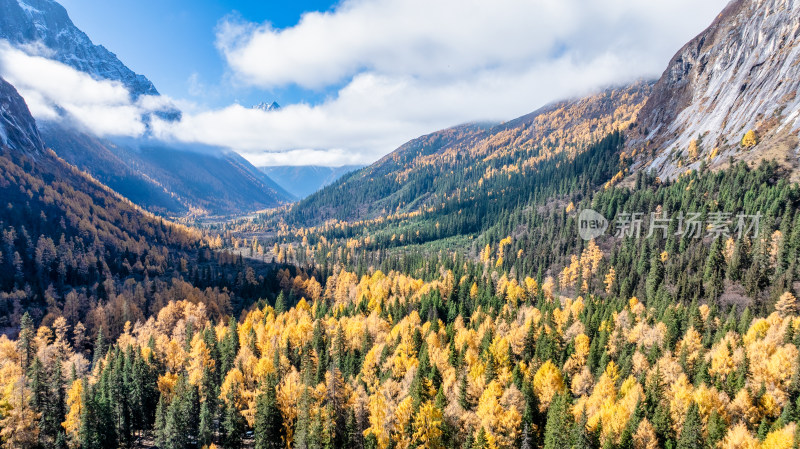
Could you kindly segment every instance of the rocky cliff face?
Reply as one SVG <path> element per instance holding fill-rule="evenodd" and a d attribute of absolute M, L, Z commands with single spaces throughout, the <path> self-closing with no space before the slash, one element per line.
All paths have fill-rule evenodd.
<path fill-rule="evenodd" d="M 98 79 L 116 80 L 122 82 L 129 90 L 134 98 L 144 95 L 158 95 L 156 88 L 146 77 L 135 73 L 127 67 L 112 53 L 102 46 L 93 44 L 89 37 L 74 25 L 63 7 L 53 0 L 0 0 L 0 39 L 4 39 L 17 46 L 28 46 L 29 50 L 66 64 L 78 70 L 88 73 Z"/>
<path fill-rule="evenodd" d="M 713 167 L 726 165 L 729 158 L 752 161 L 765 158 L 775 159 L 794 168 L 797 164 L 797 132 L 800 127 L 800 99 L 797 95 L 800 81 L 800 0 L 735 0 L 728 5 L 709 28 L 684 46 L 672 59 L 639 115 L 636 129 L 628 144 L 641 155 L 638 168 L 656 170 L 664 177 L 673 177 L 690 168 L 697 168 L 704 160 Z M 750 129 L 756 133 L 759 142 L 754 148 L 741 145 L 742 138 Z"/>
<path fill-rule="evenodd" d="M 44 153 L 44 146 L 35 122 L 24 100 L 10 84 L 0 77 L 0 148 L 7 147 L 18 151 L 40 153 Z"/>

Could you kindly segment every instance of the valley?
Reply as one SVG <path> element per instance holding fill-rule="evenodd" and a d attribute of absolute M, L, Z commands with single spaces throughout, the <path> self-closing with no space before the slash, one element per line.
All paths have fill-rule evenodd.
<path fill-rule="evenodd" d="M 797 82 L 800 6 L 785 0 L 735 0 L 670 60 L 661 78 L 623 83 L 551 103 L 507 122 L 473 121 L 412 139 L 368 165 L 256 167 L 236 151 L 144 135 L 133 137 L 99 136 L 69 120 L 35 118 L 36 99 L 0 77 L 0 444 L 7 448 L 118 448 L 205 449 L 351 448 L 362 449 L 444 448 L 791 449 L 800 443 L 800 209 Z M 132 96 L 159 96 L 154 84 L 85 36 L 54 0 L 0 0 L 0 37 L 16 45 L 38 41 L 52 49 L 50 58 L 126 87 Z M 245 114 L 293 114 L 304 107 L 261 104 Z M 164 124 L 182 121 L 178 108 L 161 113 Z"/>

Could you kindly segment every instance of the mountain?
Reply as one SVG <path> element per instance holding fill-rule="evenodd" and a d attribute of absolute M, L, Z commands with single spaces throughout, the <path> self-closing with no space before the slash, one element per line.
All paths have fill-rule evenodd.
<path fill-rule="evenodd" d="M 671 135 L 645 130 L 657 103 L 642 109 L 654 85 L 643 82 L 552 105 L 505 124 L 466 124 L 417 138 L 371 166 L 348 175 L 292 208 L 217 224 L 205 234 L 148 215 L 46 149 L 22 98 L 0 80 L 0 199 L 0 291 L 0 328 L 11 336 L 0 335 L 0 441 L 9 448 L 221 447 L 438 448 L 628 447 L 641 448 L 792 448 L 798 437 L 800 380 L 800 184 L 787 181 L 787 170 L 773 161 L 696 170 L 671 178 L 637 168 L 658 152 L 657 144 Z M 743 139 L 753 154 L 769 152 L 763 132 Z M 721 214 L 759 223 L 738 231 Z M 666 105 L 661 116 L 683 121 L 675 104 Z M 275 258 L 281 266 L 254 263 Z"/>
<path fill-rule="evenodd" d="M 45 144 L 68 162 L 83 170 L 147 210 L 166 216 L 234 215 L 277 206 L 288 202 L 292 197 L 268 177 L 235 153 L 219 149 L 200 148 L 154 141 L 147 137 L 116 141 L 97 137 L 75 127 L 60 122 L 46 121 L 39 124 Z M 160 95 L 153 84 L 145 77 L 130 70 L 112 53 L 102 46 L 93 44 L 89 37 L 75 26 L 62 6 L 52 0 L 0 0 L 0 37 L 23 49 L 59 61 L 99 79 L 119 81 L 128 88 L 133 99 L 143 95 Z M 181 111 L 168 107 L 156 113 L 163 119 L 178 120 Z"/>
<path fill-rule="evenodd" d="M 296 198 L 301 199 L 306 197 L 326 186 L 334 182 L 346 174 L 361 168 L 361 166 L 349 165 L 338 167 L 312 166 L 282 166 L 260 167 L 260 169 L 285 190 L 292 194 Z"/>
<path fill-rule="evenodd" d="M 166 216 L 229 216 L 278 206 L 289 201 L 293 197 L 259 170 L 235 153 L 191 147 L 176 148 L 174 144 L 168 144 L 140 139 L 114 141 L 99 138 L 56 123 L 46 122 L 41 125 L 42 138 L 58 155 L 147 210 Z"/>
<path fill-rule="evenodd" d="M 412 140 L 368 167 L 343 177 L 338 181 L 294 205 L 288 215 L 289 222 L 304 225 L 315 225 L 329 220 L 354 221 L 395 214 L 419 213 L 435 208 L 446 208 L 448 204 L 502 194 L 512 178 L 520 180 L 519 186 L 528 185 L 522 179 L 532 179 L 545 161 L 570 161 L 583 152 L 591 143 L 602 139 L 614 131 L 627 129 L 635 120 L 651 89 L 651 82 L 638 82 L 629 86 L 609 89 L 588 97 L 554 103 L 532 113 L 503 124 L 467 124 L 440 131 Z M 520 200 L 526 199 L 530 192 L 519 192 Z"/>
<path fill-rule="evenodd" d="M 790 0 L 737 0 L 730 3 L 709 27 L 679 50 L 669 63 L 641 112 L 635 132 L 630 135 L 629 148 L 641 150 L 642 155 L 636 167 L 644 170 L 655 169 L 662 177 L 673 177 L 691 168 L 698 168 L 704 161 L 712 167 L 726 166 L 730 158 L 752 162 L 766 158 L 775 159 L 792 170 L 797 170 L 798 131 L 800 127 L 800 40 L 798 30 L 800 4 Z M 752 129 L 757 140 L 747 145 L 742 144 L 743 137 Z"/>
<path fill-rule="evenodd" d="M 199 247 L 200 239 L 199 233 L 171 224 L 141 210 L 114 192 L 69 164 L 44 147 L 39 133 L 24 101 L 10 84 L 0 78 L 0 133 L 3 137 L 0 147 L 0 192 L 4 205 L 0 210 L 0 226 L 3 230 L 0 267 L 0 327 L 12 325 L 22 311 L 30 310 L 37 319 L 47 307 L 43 292 L 52 288 L 51 297 L 63 300 L 66 294 L 76 288 L 101 282 L 106 277 L 120 276 L 130 273 L 158 275 L 174 270 L 177 258 L 187 257 L 186 252 Z M 88 298 L 85 303 L 73 304 L 76 313 L 88 307 Z M 132 260 L 136 270 L 122 260 Z M 24 292 L 10 295 L 6 292 Z M 144 265 L 135 261 L 147 261 Z M 63 302 L 50 305 L 61 306 Z"/>
<path fill-rule="evenodd" d="M 202 309 L 219 318 L 239 312 L 253 301 L 270 293 L 276 283 L 276 267 L 250 262 L 231 254 L 214 251 L 222 245 L 220 238 L 209 238 L 198 230 L 170 222 L 142 209 L 46 148 L 24 100 L 10 84 L 0 78 L 0 220 L 0 334 L 16 334 L 25 313 L 37 324 L 51 325 L 56 318 L 63 317 L 76 334 L 81 327 L 93 342 L 98 333 L 113 337 L 120 335 L 130 323 L 143 322 L 160 311 L 170 300 L 202 305 Z M 88 363 L 78 360 L 77 369 L 82 371 Z M 230 156 L 232 166 L 242 161 Z M 48 443 L 43 447 L 57 447 Z"/>
<path fill-rule="evenodd" d="M 35 157 L 44 153 L 44 145 L 36 125 L 35 121 L 29 112 L 26 104 L 12 86 L 0 77 L 0 146 L 21 152 L 28 152 Z"/>
<path fill-rule="evenodd" d="M 800 34 L 797 30 L 800 4 L 789 0 L 737 0 L 730 3 L 706 30 L 686 44 L 672 59 L 656 84 L 642 83 L 569 102 L 561 102 L 499 126 L 465 126 L 442 131 L 416 139 L 363 170 L 346 177 L 294 206 L 289 216 L 295 223 L 306 225 L 318 224 L 330 219 L 351 221 L 375 218 L 382 215 L 422 211 L 460 195 L 483 189 L 491 179 L 516 173 L 534 177 L 537 163 L 555 157 L 573 158 L 584 146 L 616 129 L 623 131 L 626 142 L 625 157 L 631 158 L 629 168 L 612 179 L 614 183 L 626 177 L 630 183 L 637 172 L 654 170 L 661 178 L 671 178 L 706 164 L 712 168 L 726 168 L 731 158 L 756 165 L 761 160 L 774 159 L 800 179 L 798 152 L 800 121 Z"/>
<path fill-rule="evenodd" d="M 61 62 L 99 79 L 120 81 L 130 91 L 133 98 L 137 98 L 142 95 L 155 95 L 159 94 L 152 82 L 142 75 L 135 73 L 126 66 L 112 53 L 103 46 L 94 44 L 87 35 L 74 25 L 63 6 L 53 0 L 0 0 L 0 39 L 4 39 L 15 45 L 27 47 L 31 51 Z"/>
<path fill-rule="evenodd" d="M 262 110 L 263 111 L 268 112 L 280 109 L 282 107 L 276 102 L 274 101 L 271 103 L 262 102 L 253 106 L 252 109 Z"/>

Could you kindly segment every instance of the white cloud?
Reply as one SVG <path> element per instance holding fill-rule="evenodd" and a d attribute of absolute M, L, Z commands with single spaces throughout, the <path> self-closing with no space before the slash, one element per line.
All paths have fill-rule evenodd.
<path fill-rule="evenodd" d="M 372 162 L 411 138 L 445 127 L 471 120 L 512 118 L 521 115 L 550 100 L 588 91 L 587 85 L 609 84 L 634 78 L 626 74 L 636 68 L 632 62 L 607 54 L 587 63 L 580 63 L 567 56 L 547 64 L 542 64 L 523 70 L 494 70 L 476 74 L 454 83 L 423 83 L 409 77 L 380 75 L 372 73 L 359 74 L 333 98 L 319 105 L 298 104 L 267 112 L 235 105 L 222 109 L 185 115 L 180 123 L 154 122 L 153 133 L 161 139 L 201 143 L 233 148 L 256 165 L 337 165 Z"/>
<path fill-rule="evenodd" d="M 6 42 L 0 40 L 0 75 L 15 87 L 25 99 L 32 114 L 36 119 L 53 120 L 69 120 L 98 135 L 139 136 L 145 132 L 145 126 L 142 121 L 142 114 L 162 108 L 169 99 L 142 95 L 136 103 L 132 101 L 128 90 L 119 82 L 96 80 L 89 75 L 56 61 L 39 55 L 43 54 L 41 46 L 28 46 L 21 49 L 13 47 Z"/>
<path fill-rule="evenodd" d="M 363 156 L 354 152 L 341 149 L 318 150 L 308 149 L 300 149 L 281 152 L 242 153 L 252 163 L 257 166 L 289 166 L 308 165 L 329 166 L 336 167 L 344 165 L 359 165 L 363 163 Z"/>
<path fill-rule="evenodd" d="M 548 60 L 565 48 L 587 62 L 608 51 L 637 57 L 642 70 L 649 74 L 665 65 L 665 59 L 693 35 L 706 26 L 727 0 L 654 0 L 645 2 L 637 0 L 346 0 L 330 13 L 306 13 L 297 25 L 284 29 L 274 29 L 268 24 L 259 25 L 226 21 L 219 26 L 217 44 L 234 73 L 244 82 L 263 87 L 272 87 L 293 84 L 316 89 L 347 80 L 363 71 L 392 76 L 410 76 L 418 79 L 448 81 L 459 80 L 466 74 L 496 69 L 524 68 Z"/>

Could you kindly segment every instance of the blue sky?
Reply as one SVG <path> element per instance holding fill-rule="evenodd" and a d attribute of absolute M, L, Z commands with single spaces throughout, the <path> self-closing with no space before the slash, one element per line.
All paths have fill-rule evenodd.
<path fill-rule="evenodd" d="M 509 120 L 531 112 L 550 102 L 581 96 L 642 79 L 657 79 L 677 50 L 709 25 L 729 0 L 377 0 L 228 2 L 205 0 L 60 0 L 76 24 L 94 41 L 115 52 L 126 65 L 151 79 L 164 97 L 132 100 L 113 83 L 94 79 L 21 49 L 0 49 L 6 79 L 15 79 L 36 118 L 55 119 L 61 110 L 72 120 L 101 135 L 141 136 L 146 129 L 140 117 L 169 101 L 184 112 L 180 122 L 151 122 L 150 134 L 161 140 L 215 146 L 238 152 L 256 165 L 346 165 L 371 163 L 413 138 L 465 122 Z M 276 100 L 283 106 L 279 111 L 254 111 L 252 104 Z"/>
<path fill-rule="evenodd" d="M 329 0 L 252 1 L 176 0 L 58 0 L 67 10 L 74 23 L 97 44 L 104 45 L 135 71 L 148 77 L 162 94 L 177 98 L 189 98 L 213 107 L 223 106 L 236 101 L 248 106 L 263 101 L 277 101 L 281 104 L 295 103 L 302 100 L 316 102 L 325 97 L 327 90 L 312 90 L 289 87 L 278 89 L 259 89 L 244 85 L 233 85 L 225 80 L 227 66 L 215 45 L 217 24 L 222 20 L 231 19 L 257 23 L 270 22 L 276 29 L 295 26 L 304 12 L 330 10 L 337 2 Z M 191 78 L 208 87 L 202 95 L 193 91 Z"/>

